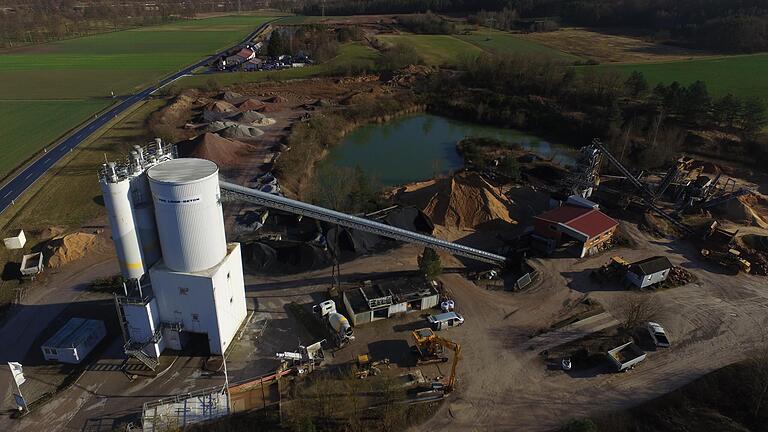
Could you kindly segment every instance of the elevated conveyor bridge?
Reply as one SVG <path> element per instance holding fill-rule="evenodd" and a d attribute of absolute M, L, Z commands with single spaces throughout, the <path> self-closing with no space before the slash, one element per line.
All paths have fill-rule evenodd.
<path fill-rule="evenodd" d="M 496 265 L 503 266 L 506 261 L 505 257 L 466 246 L 446 241 L 430 236 L 391 226 L 378 222 L 328 209 L 226 182 L 221 181 L 220 186 L 223 196 L 252 203 L 266 207 L 334 224 L 348 228 L 366 232 L 401 241 L 448 252 L 454 255 Z"/>

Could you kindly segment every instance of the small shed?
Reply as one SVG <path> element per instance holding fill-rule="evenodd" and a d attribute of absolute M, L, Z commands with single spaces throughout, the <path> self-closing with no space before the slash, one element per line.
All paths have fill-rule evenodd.
<path fill-rule="evenodd" d="M 673 266 L 669 260 L 663 256 L 655 256 L 631 264 L 626 274 L 626 279 L 633 285 L 639 288 L 644 288 L 666 280 Z"/>
<path fill-rule="evenodd" d="M 106 335 L 106 328 L 103 321 L 90 319 L 76 318 L 71 318 L 66 324 L 41 346 L 42 351 L 45 359 L 71 364 L 79 364 L 98 344 Z"/>
<path fill-rule="evenodd" d="M 21 249 L 25 246 L 26 240 L 25 234 L 23 230 L 19 230 L 15 235 L 10 237 L 4 238 L 4 244 L 6 248 L 10 250 Z"/>

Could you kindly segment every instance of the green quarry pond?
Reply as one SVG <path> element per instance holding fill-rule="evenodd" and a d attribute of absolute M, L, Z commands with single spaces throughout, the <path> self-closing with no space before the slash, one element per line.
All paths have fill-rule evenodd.
<path fill-rule="evenodd" d="M 430 114 L 417 114 L 396 119 L 386 123 L 365 125 L 348 134 L 340 144 L 333 148 L 323 163 L 324 167 L 333 166 L 354 168 L 358 166 L 365 172 L 383 186 L 391 186 L 428 179 L 463 167 L 463 160 L 456 149 L 456 143 L 466 137 L 473 136 L 494 138 L 511 143 L 516 143 L 545 159 L 550 159 L 565 166 L 573 166 L 577 150 L 565 146 L 551 143 L 538 137 L 526 134 L 516 130 L 475 124 Z"/>

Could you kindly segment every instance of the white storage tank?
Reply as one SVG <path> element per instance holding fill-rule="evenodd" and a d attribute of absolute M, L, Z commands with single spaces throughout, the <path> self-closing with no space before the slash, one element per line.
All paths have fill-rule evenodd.
<path fill-rule="evenodd" d="M 154 202 L 156 220 L 164 263 L 169 268 L 178 272 L 195 272 L 209 269 L 223 260 L 227 253 L 227 249 L 218 177 L 218 167 L 213 161 L 191 158 L 183 158 L 164 162 L 153 167 L 147 171 Z"/>
<path fill-rule="evenodd" d="M 134 220 L 142 251 L 145 267 L 148 268 L 160 259 L 161 254 L 156 223 L 152 196 L 146 174 L 142 174 L 131 179 L 131 198 L 134 215 Z"/>
<path fill-rule="evenodd" d="M 142 256 L 141 246 L 135 224 L 130 191 L 130 180 L 111 181 L 105 177 L 100 182 L 112 232 L 112 236 L 122 275 L 127 279 L 139 279 L 146 271 Z"/>

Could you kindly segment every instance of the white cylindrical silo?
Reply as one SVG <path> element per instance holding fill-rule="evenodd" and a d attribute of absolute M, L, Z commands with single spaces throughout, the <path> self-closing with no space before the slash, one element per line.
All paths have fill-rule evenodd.
<path fill-rule="evenodd" d="M 155 207 L 155 214 L 163 258 L 165 265 L 174 271 L 185 272 L 195 272 L 209 269 L 222 261 L 226 255 L 227 249 L 218 178 L 218 168 L 215 163 L 205 159 L 183 158 L 161 163 L 151 168 L 147 172 Z"/>
<path fill-rule="evenodd" d="M 126 179 L 114 182 L 103 179 L 100 182 L 112 232 L 112 236 L 122 274 L 127 279 L 139 279 L 145 272 L 140 243 L 134 220 L 130 190 L 130 180 Z"/>
<path fill-rule="evenodd" d="M 153 201 L 149 184 L 146 174 L 142 174 L 131 179 L 131 193 L 134 216 L 135 223 L 139 238 L 144 260 L 145 268 L 149 268 L 160 259 L 161 255 L 160 246 L 155 218 Z"/>

